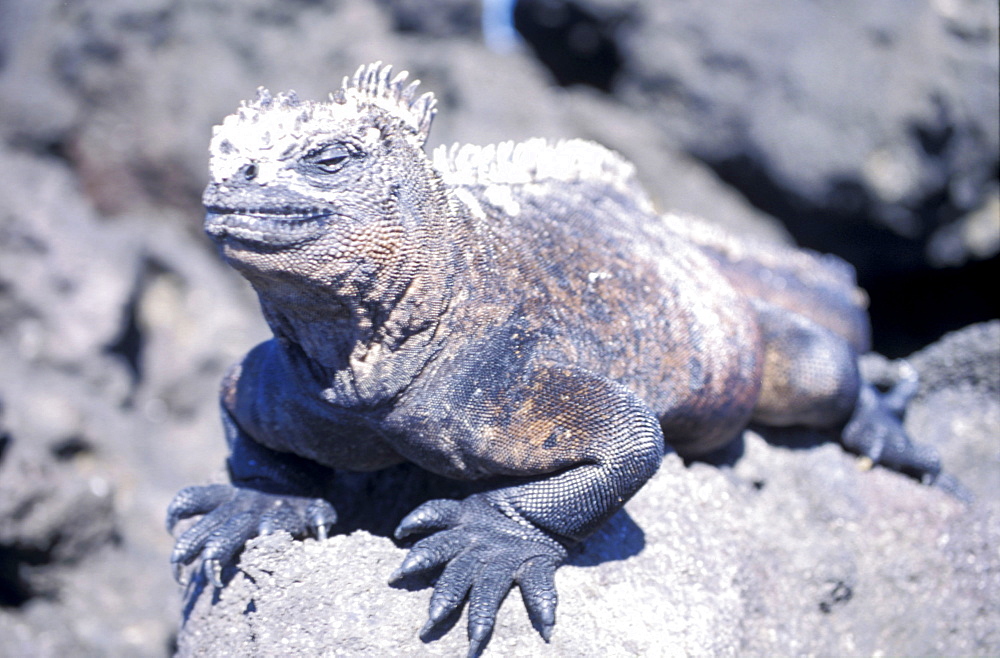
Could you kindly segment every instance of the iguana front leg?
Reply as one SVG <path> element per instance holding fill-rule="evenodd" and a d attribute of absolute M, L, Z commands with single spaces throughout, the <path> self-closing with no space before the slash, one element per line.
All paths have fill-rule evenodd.
<path fill-rule="evenodd" d="M 498 474 L 528 473 L 526 481 L 458 500 L 433 500 L 419 507 L 402 521 L 395 533 L 400 538 L 423 532 L 436 533 L 418 542 L 392 577 L 393 581 L 415 573 L 444 566 L 431 599 L 426 632 L 468 599 L 469 656 L 477 656 L 491 633 L 501 601 L 514 583 L 519 585 L 525 605 L 544 638 L 548 639 L 555 620 L 556 594 L 553 573 L 566 557 L 566 548 L 590 534 L 625 503 L 658 468 L 665 448 L 660 424 L 650 410 L 622 385 L 575 368 L 551 366 L 539 368 L 508 389 L 489 394 L 489 383 L 477 388 L 464 406 L 462 421 L 446 425 L 468 429 L 450 438 L 465 452 L 465 461 Z"/>
<path fill-rule="evenodd" d="M 183 518 L 203 516 L 178 537 L 171 559 L 179 575 L 183 566 L 199 560 L 206 579 L 221 588 L 221 567 L 235 558 L 249 538 L 282 529 L 297 537 L 311 534 L 323 538 L 336 520 L 335 509 L 322 497 L 333 470 L 295 452 L 295 441 L 311 445 L 321 441 L 337 445 L 338 431 L 318 415 L 327 404 L 303 386 L 292 354 L 279 341 L 271 340 L 256 346 L 222 381 L 220 401 L 223 424 L 230 453 L 226 463 L 231 483 L 189 487 L 178 493 L 168 508 L 167 525 L 170 531 Z M 350 443 L 342 440 L 344 453 L 360 453 Z"/>

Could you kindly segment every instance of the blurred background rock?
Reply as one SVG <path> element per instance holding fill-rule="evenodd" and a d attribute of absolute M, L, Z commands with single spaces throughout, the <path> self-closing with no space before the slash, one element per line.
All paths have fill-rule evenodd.
<path fill-rule="evenodd" d="M 199 231 L 210 129 L 260 85 L 321 99 L 360 64 L 380 59 L 407 70 L 440 100 L 430 144 L 581 137 L 607 144 L 637 164 L 639 174 L 660 208 L 699 215 L 739 232 L 837 253 L 853 263 L 872 298 L 876 348 L 892 357 L 909 354 L 960 328 L 1000 316 L 995 284 L 1000 243 L 997 3 L 972 0 L 779 1 L 537 0 L 502 1 L 334 0 L 1 0 L 0 10 L 0 518 L 0 655 L 160 655 L 173 651 L 182 602 L 166 562 L 172 542 L 162 527 L 163 509 L 178 487 L 220 476 L 225 447 L 216 416 L 215 393 L 222 370 L 268 334 L 247 286 L 221 263 Z M 983 629 L 997 620 L 995 500 L 998 486 L 997 323 L 976 326 L 916 359 L 928 379 L 913 433 L 937 442 L 981 494 L 975 512 L 941 512 L 966 533 L 942 549 L 944 569 L 960 544 L 979 560 L 977 576 L 954 574 Z M 725 646 L 763 651 L 760 618 L 734 607 L 726 623 L 757 624 Z M 774 469 L 815 468 L 802 449 L 790 454 L 762 443 L 755 453 Z M 929 648 L 1000 651 L 996 631 Z M 789 575 L 759 564 L 758 589 L 790 587 Z M 749 456 L 736 464 L 734 476 L 767 480 Z M 719 470 L 690 469 L 687 476 L 717 482 Z M 703 523 L 705 536 L 720 532 L 731 520 Z M 727 515 L 702 509 L 707 520 Z M 934 496 L 914 486 L 911 496 Z"/>

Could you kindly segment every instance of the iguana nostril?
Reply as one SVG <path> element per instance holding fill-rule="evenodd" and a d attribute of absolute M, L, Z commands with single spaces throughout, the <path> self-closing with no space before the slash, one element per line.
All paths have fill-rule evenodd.
<path fill-rule="evenodd" d="M 256 164 L 251 163 L 246 165 L 241 168 L 241 172 L 243 176 L 246 180 L 253 180 L 257 176 L 258 172 L 258 168 Z"/>

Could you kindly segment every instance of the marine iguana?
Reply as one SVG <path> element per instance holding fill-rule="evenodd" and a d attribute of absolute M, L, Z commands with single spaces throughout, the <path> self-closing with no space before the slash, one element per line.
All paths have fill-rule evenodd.
<path fill-rule="evenodd" d="M 435 112 L 435 98 L 378 63 L 362 67 L 323 103 L 262 91 L 216 128 L 211 145 L 211 181 L 204 192 L 205 227 L 227 261 L 252 283 L 274 337 L 253 349 L 223 380 L 221 400 L 231 484 L 187 487 L 169 505 L 168 526 L 201 515 L 178 539 L 171 559 L 177 568 L 199 561 L 206 579 L 221 588 L 221 566 L 233 560 L 248 538 L 278 529 L 325 538 L 337 518 L 333 505 L 320 495 L 336 469 L 370 471 L 407 461 L 446 477 L 483 481 L 485 489 L 462 500 L 430 500 L 399 522 L 397 539 L 423 533 L 391 579 L 443 567 L 432 594 L 426 632 L 468 600 L 469 654 L 478 654 L 491 632 L 500 603 L 514 583 L 546 641 L 556 620 L 555 571 L 571 547 L 607 520 L 653 475 L 666 451 L 697 458 L 732 442 L 749 423 L 833 429 L 848 449 L 931 483 L 941 475 L 936 453 L 909 440 L 899 420 L 912 377 L 885 393 L 859 375 L 858 356 L 870 349 L 865 297 L 850 266 L 833 256 L 734 238 L 695 219 L 658 213 L 635 179 L 632 164 L 597 144 L 579 140 L 439 148 L 429 158 L 423 149 Z"/>

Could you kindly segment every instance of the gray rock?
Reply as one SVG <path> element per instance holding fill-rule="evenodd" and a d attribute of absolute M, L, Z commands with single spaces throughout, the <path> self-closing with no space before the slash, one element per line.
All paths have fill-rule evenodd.
<path fill-rule="evenodd" d="M 219 432 L 214 400 L 222 370 L 264 334 L 254 299 L 217 258 L 167 213 L 103 221 L 84 196 L 66 163 L 0 147 L 0 195 L 6 200 L 0 230 L 0 343 L 2 420 L 0 428 L 0 566 L 0 656 L 55 655 L 133 656 L 166 653 L 175 630 L 176 596 L 166 560 L 172 542 L 162 527 L 163 511 L 173 493 L 185 483 L 200 480 L 223 463 L 223 444 L 200 441 Z"/>
<path fill-rule="evenodd" d="M 998 27 L 994 5 L 988 2 L 846 2 L 834 7 L 791 1 L 741 4 L 738 9 L 719 4 L 638 3 L 636 20 L 624 21 L 617 37 L 623 56 L 618 82 L 621 91 L 657 117 L 665 133 L 713 164 L 753 201 L 775 213 L 825 249 L 854 255 L 854 262 L 901 266 L 885 260 L 902 257 L 881 251 L 867 254 L 856 244 L 837 244 L 838 221 L 860 221 L 866 215 L 899 236 L 923 244 L 943 225 L 988 204 L 1000 149 L 998 122 Z M 825 217 L 832 227 L 816 226 L 818 215 Z M 582 5 L 621 6 L 599 0 Z"/>
<path fill-rule="evenodd" d="M 907 414 L 907 426 L 913 435 L 937 446 L 947 467 L 960 474 L 962 481 L 984 504 L 995 504 L 1000 492 L 1000 320 L 971 326 L 944 336 L 941 340 L 909 358 L 920 374 L 921 387 Z"/>

